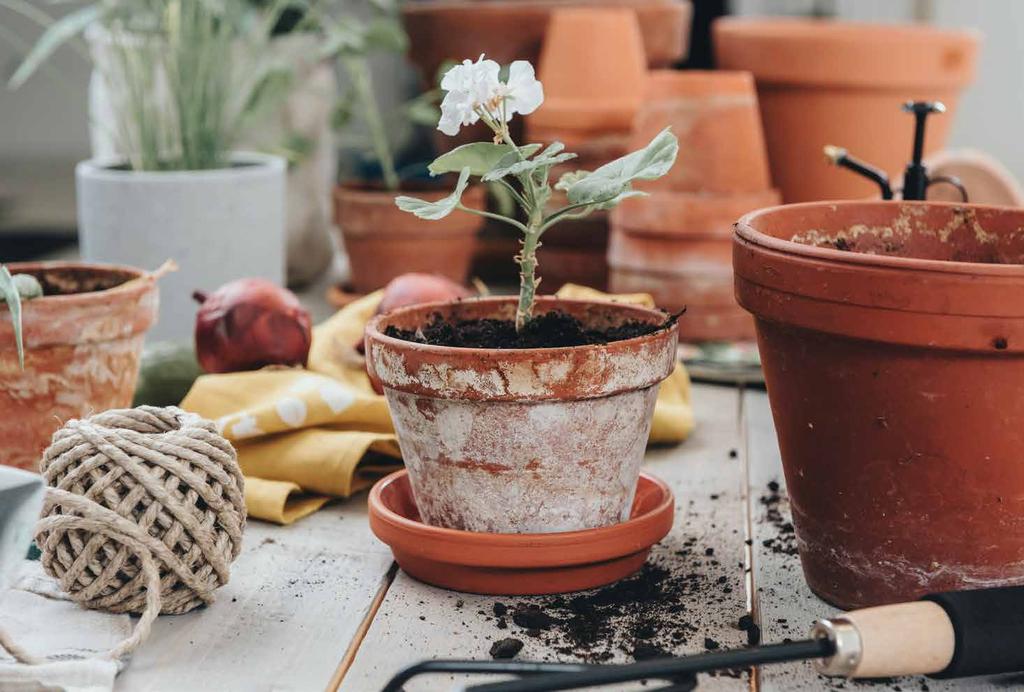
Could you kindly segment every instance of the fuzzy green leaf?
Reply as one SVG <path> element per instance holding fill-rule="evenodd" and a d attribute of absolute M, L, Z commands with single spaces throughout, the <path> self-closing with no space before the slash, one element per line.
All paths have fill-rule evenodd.
<path fill-rule="evenodd" d="M 24 370 L 24 350 L 22 334 L 21 301 L 17 287 L 7 267 L 0 264 L 0 291 L 8 307 L 15 337 L 18 359 L 20 368 Z"/>
<path fill-rule="evenodd" d="M 534 158 L 529 158 L 530 154 L 523 154 L 527 157 L 524 161 L 513 150 L 501 158 L 491 171 L 487 172 L 483 177 L 483 181 L 494 181 L 505 177 L 531 173 L 542 167 L 550 167 L 556 164 L 576 158 L 576 154 L 570 153 L 561 153 L 565 146 L 560 142 L 554 142 Z"/>
<path fill-rule="evenodd" d="M 462 195 L 468 185 L 468 181 L 471 171 L 467 165 L 461 172 L 455 190 L 448 196 L 435 202 L 430 202 L 416 198 L 404 196 L 400 196 L 395 199 L 396 205 L 402 210 L 413 214 L 419 218 L 427 220 L 438 220 L 447 216 L 459 205 Z"/>
<path fill-rule="evenodd" d="M 401 24 L 398 20 L 392 17 L 378 17 L 371 20 L 365 28 L 364 37 L 366 47 L 399 53 L 404 53 L 408 47 L 408 37 Z"/>
<path fill-rule="evenodd" d="M 468 167 L 472 175 L 483 176 L 492 170 L 505 155 L 513 151 L 510 145 L 487 142 L 475 142 L 460 146 L 440 156 L 429 165 L 428 170 L 432 176 L 448 173 L 458 172 Z M 540 149 L 541 145 L 537 144 L 531 144 L 519 147 L 524 156 L 528 157 Z"/>
<path fill-rule="evenodd" d="M 678 143 L 676 137 L 667 128 L 661 132 L 643 149 L 631 153 L 602 166 L 568 186 L 567 193 L 569 201 L 574 204 L 604 204 L 616 198 L 623 193 L 630 190 L 631 183 L 637 180 L 651 180 L 661 177 L 670 170 L 675 161 L 678 151 Z"/>
<path fill-rule="evenodd" d="M 81 33 L 89 25 L 101 18 L 106 9 L 106 3 L 94 3 L 73 11 L 51 25 L 40 38 L 10 79 L 8 84 L 12 88 L 18 88 L 55 52 L 63 45 Z"/>
<path fill-rule="evenodd" d="M 582 170 L 576 170 L 578 171 L 564 173 L 554 187 L 557 190 L 565 192 L 576 183 L 590 174 L 590 171 Z"/>

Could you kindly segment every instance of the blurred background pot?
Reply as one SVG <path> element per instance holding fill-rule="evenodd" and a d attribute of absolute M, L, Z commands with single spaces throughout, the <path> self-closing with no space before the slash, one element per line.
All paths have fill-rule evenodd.
<path fill-rule="evenodd" d="M 772 175 L 786 202 L 864 198 L 878 192 L 869 182 L 826 165 L 821 152 L 825 144 L 841 145 L 891 174 L 900 174 L 909 155 L 908 142 L 912 141 L 913 119 L 893 119 L 901 104 L 910 100 L 940 100 L 948 107 L 947 116 L 934 119 L 928 128 L 925 152 L 937 151 L 945 146 L 961 92 L 973 79 L 980 37 L 977 32 L 939 29 L 921 25 L 890 25 L 818 20 L 725 18 L 714 21 L 713 32 L 717 62 L 723 69 L 751 71 L 756 79 Z"/>
<path fill-rule="evenodd" d="M 154 269 L 168 259 L 174 259 L 180 269 L 164 278 L 160 317 L 152 332 L 157 340 L 184 342 L 192 340 L 196 307 L 191 297 L 194 290 L 209 290 L 241 277 L 261 277 L 282 285 L 285 278 L 285 160 L 275 156 L 241 152 L 233 155 L 231 168 L 190 171 L 149 172 L 128 170 L 116 160 L 93 160 L 80 163 L 76 169 L 81 256 L 88 261 L 109 262 Z"/>
<path fill-rule="evenodd" d="M 478 233 L 483 221 L 482 217 L 457 210 L 439 221 L 426 221 L 398 209 L 394 202 L 396 195 L 409 193 L 426 200 L 436 201 L 450 194 L 451 189 L 438 187 L 425 191 L 418 190 L 395 192 L 351 185 L 342 185 L 334 188 L 335 218 L 349 262 L 351 287 L 357 292 L 366 293 L 383 287 L 392 279 L 402 274 L 413 272 L 442 275 L 460 284 L 466 283 Z M 483 211 L 486 203 L 486 190 L 482 185 L 468 187 L 462 198 L 462 205 Z"/>
<path fill-rule="evenodd" d="M 23 338 L 25 349 L 25 370 L 19 368 L 13 327 L 7 313 L 0 316 L 0 460 L 2 464 L 38 471 L 39 460 L 52 435 L 64 422 L 100 411 L 131 406 L 145 333 L 156 319 L 158 300 L 157 279 L 141 270 L 127 267 L 86 263 L 54 262 L 7 264 L 10 272 L 33 274 L 42 284 L 45 295 L 22 303 Z"/>
<path fill-rule="evenodd" d="M 737 298 L 756 318 L 759 348 L 786 476 L 802 564 L 808 584 L 820 596 L 844 609 L 912 599 L 927 593 L 1024 583 L 1024 479 L 1022 421 L 1024 406 L 1024 303 L 1018 298 L 1024 290 L 1024 211 L 1019 209 L 923 202 L 841 202 L 785 206 L 753 212 L 738 222 L 734 248 Z"/>

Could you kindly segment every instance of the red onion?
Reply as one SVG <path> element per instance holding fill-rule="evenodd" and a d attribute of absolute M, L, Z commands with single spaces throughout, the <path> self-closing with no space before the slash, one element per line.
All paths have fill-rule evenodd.
<path fill-rule="evenodd" d="M 473 294 L 467 288 L 443 276 L 419 273 L 406 273 L 395 278 L 384 288 L 384 294 L 377 310 L 377 314 L 383 314 L 399 308 L 423 303 L 449 301 L 468 297 Z"/>
<path fill-rule="evenodd" d="M 311 317 L 293 293 L 266 280 L 257 278 L 244 278 L 224 285 L 208 296 L 198 291 L 192 295 L 201 304 L 196 317 L 195 340 L 197 358 L 204 371 L 215 373 L 254 370 L 269 365 L 305 365 L 311 344 Z"/>

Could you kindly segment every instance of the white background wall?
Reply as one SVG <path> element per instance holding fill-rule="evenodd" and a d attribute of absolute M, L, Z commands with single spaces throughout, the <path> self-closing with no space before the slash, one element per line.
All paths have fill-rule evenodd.
<path fill-rule="evenodd" d="M 937 25 L 953 27 L 978 27 L 985 35 L 977 80 L 964 97 L 952 135 L 952 147 L 970 146 L 982 149 L 1002 160 L 1018 177 L 1024 179 L 1024 147 L 1020 142 L 1020 130 L 1024 120 L 1024 0 L 819 0 L 819 4 L 834 7 L 840 17 L 866 21 L 909 21 L 916 16 L 926 16 Z M 49 70 L 39 74 L 16 93 L 0 87 L 0 200 L 4 190 L 32 194 L 35 218 L 54 220 L 68 217 L 73 196 L 70 164 L 88 155 L 86 94 L 89 66 L 86 60 L 67 48 L 57 55 Z M 744 14 L 764 14 L 806 12 L 814 5 L 813 0 L 732 0 L 735 11 Z M 0 21 L 4 35 L 22 37 L 26 43 L 38 35 L 38 29 L 0 9 Z M 0 38 L 0 76 L 5 82 L 20 60 L 18 47 Z"/>

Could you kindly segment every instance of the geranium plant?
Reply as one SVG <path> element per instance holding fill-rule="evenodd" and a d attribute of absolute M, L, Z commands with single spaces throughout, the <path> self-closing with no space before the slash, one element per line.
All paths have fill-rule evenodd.
<path fill-rule="evenodd" d="M 459 175 L 453 194 L 434 203 L 406 196 L 395 198 L 398 207 L 423 219 L 439 220 L 457 209 L 503 221 L 521 232 L 521 250 L 516 259 L 520 266 L 520 290 L 515 319 L 516 330 L 521 332 L 532 317 L 538 285 L 536 252 L 544 232 L 560 221 L 580 218 L 598 210 L 610 209 L 626 198 L 646 194 L 631 188 L 634 181 L 658 179 L 671 169 L 679 149 L 676 137 L 666 128 L 645 147 L 590 171 L 580 170 L 565 174 L 553 186 L 549 176 L 552 167 L 577 157 L 560 143 L 519 145 L 511 138 L 508 123 L 515 114 L 526 115 L 541 107 L 544 97 L 542 84 L 536 79 L 533 66 L 528 61 L 514 61 L 503 80 L 499 64 L 481 55 L 475 62 L 468 59 L 446 71 L 441 83 L 444 95 L 438 129 L 448 135 L 456 135 L 461 127 L 482 122 L 494 132 L 493 141 L 466 144 L 440 156 L 428 167 L 432 176 L 455 172 Z M 460 202 L 471 175 L 503 186 L 522 210 L 521 218 L 466 208 Z M 554 190 L 564 191 L 568 203 L 558 208 L 549 209 Z"/>

